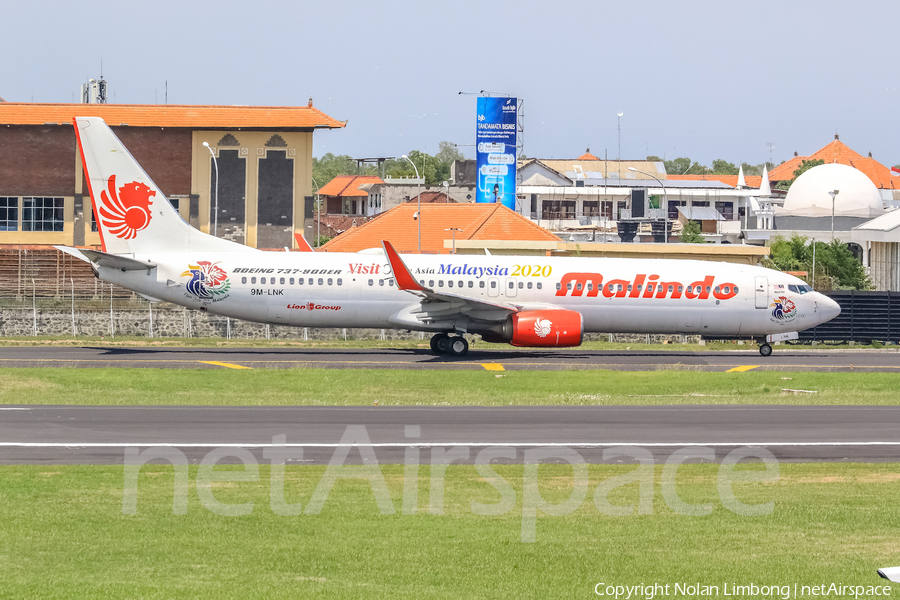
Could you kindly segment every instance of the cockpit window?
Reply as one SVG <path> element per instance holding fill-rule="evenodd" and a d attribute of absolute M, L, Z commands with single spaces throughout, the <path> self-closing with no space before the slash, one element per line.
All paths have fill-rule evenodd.
<path fill-rule="evenodd" d="M 800 294 L 804 294 L 813 291 L 810 285 L 788 285 L 789 291 Z"/>

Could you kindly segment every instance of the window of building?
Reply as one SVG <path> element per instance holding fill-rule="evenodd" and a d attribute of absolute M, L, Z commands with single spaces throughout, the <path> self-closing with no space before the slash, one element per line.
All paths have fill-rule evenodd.
<path fill-rule="evenodd" d="M 176 211 L 179 211 L 180 198 L 168 198 L 169 203 L 171 204 Z"/>
<path fill-rule="evenodd" d="M 23 201 L 23 217 L 22 230 L 38 232 L 62 232 L 64 224 L 64 199 L 51 197 L 25 197 Z"/>
<path fill-rule="evenodd" d="M 725 219 L 730 220 L 734 219 L 734 202 L 715 202 L 715 208 Z"/>
<path fill-rule="evenodd" d="M 562 200 L 564 201 L 542 201 L 542 219 L 575 219 L 575 213 L 576 201 Z"/>
<path fill-rule="evenodd" d="M 18 197 L 0 197 L 0 231 L 18 231 Z"/>

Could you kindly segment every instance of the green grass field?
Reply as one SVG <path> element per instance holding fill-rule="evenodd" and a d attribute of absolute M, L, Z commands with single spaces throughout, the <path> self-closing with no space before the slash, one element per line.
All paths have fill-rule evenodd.
<path fill-rule="evenodd" d="M 775 501 L 771 515 L 743 517 L 727 510 L 718 498 L 715 465 L 684 465 L 679 471 L 677 492 L 688 503 L 712 502 L 712 514 L 700 517 L 675 514 L 663 499 L 657 474 L 651 515 L 609 516 L 600 512 L 591 501 L 597 483 L 634 467 L 591 465 L 588 495 L 579 509 L 569 516 L 537 516 L 535 543 L 522 543 L 522 466 L 493 467 L 516 490 L 516 505 L 500 517 L 473 515 L 470 502 L 497 503 L 500 494 L 470 466 L 450 466 L 445 482 L 444 515 L 429 515 L 429 484 L 425 467 L 420 471 L 418 514 L 401 514 L 403 466 L 382 466 L 396 513 L 381 515 L 366 480 L 339 480 L 319 515 L 278 516 L 269 508 L 269 469 L 261 466 L 259 481 L 210 484 L 218 501 L 232 503 L 255 502 L 250 515 L 230 517 L 216 515 L 201 506 L 194 485 L 196 469 L 192 466 L 187 514 L 174 516 L 172 467 L 145 465 L 139 478 L 137 514 L 123 515 L 123 467 L 110 466 L 0 466 L 0 591 L 9 598 L 312 598 L 591 598 L 597 582 L 624 585 L 685 582 L 706 584 L 809 585 L 828 584 L 883 585 L 874 570 L 900 563 L 898 492 L 900 464 L 782 464 L 777 482 L 735 484 L 737 499 L 749 504 Z M 325 467 L 287 467 L 286 501 L 306 505 Z M 551 503 L 568 498 L 572 486 L 571 467 L 547 465 L 539 469 L 540 492 Z M 612 504 L 634 505 L 638 486 L 629 484 L 609 493 Z"/>
<path fill-rule="evenodd" d="M 884 373 L 757 372 L 725 373 L 678 371 L 621 372 L 600 370 L 543 372 L 529 371 L 459 371 L 455 372 L 372 369 L 335 370 L 317 369 L 237 370 L 225 369 L 132 369 L 10 368 L 0 370 L 0 404 L 180 405 L 371 405 L 377 400 L 381 406 L 510 405 L 709 404 L 806 404 L 885 405 L 896 404 L 900 374 Z M 784 393 L 784 388 L 817 391 L 813 394 Z"/>

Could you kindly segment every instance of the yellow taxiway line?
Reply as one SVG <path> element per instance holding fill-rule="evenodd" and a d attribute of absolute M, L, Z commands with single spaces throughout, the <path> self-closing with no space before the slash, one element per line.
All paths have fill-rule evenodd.
<path fill-rule="evenodd" d="M 761 365 L 745 365 L 739 366 L 728 370 L 725 372 L 743 372 L 758 368 Z"/>
<path fill-rule="evenodd" d="M 249 367 L 235 364 L 216 361 L 197 361 L 204 364 L 214 365 L 234 369 L 252 369 L 252 367 Z"/>

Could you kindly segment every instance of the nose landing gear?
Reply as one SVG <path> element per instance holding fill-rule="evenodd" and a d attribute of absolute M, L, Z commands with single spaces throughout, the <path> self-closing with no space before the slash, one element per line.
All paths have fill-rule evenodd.
<path fill-rule="evenodd" d="M 430 341 L 430 346 L 433 352 L 439 355 L 444 354 L 461 357 L 467 354 L 469 347 L 467 340 L 461 336 L 450 336 L 445 333 L 440 333 L 433 336 Z"/>

